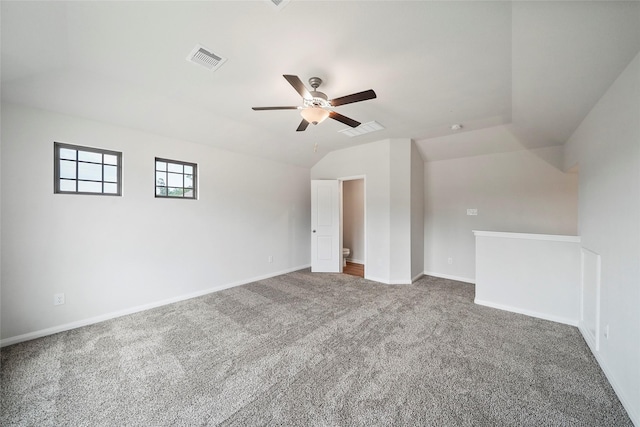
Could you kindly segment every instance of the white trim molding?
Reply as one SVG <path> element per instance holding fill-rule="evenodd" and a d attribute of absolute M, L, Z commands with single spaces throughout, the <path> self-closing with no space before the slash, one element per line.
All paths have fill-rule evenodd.
<path fill-rule="evenodd" d="M 372 276 L 366 274 L 366 269 L 365 271 L 365 279 L 368 280 L 384 284 L 394 284 L 388 279 L 384 279 Z"/>
<path fill-rule="evenodd" d="M 414 277 L 412 279 L 412 283 L 416 282 L 418 280 L 424 276 L 424 273 L 420 273 L 418 274 Z"/>
<path fill-rule="evenodd" d="M 581 333 L 588 345 L 597 362 L 604 373 L 606 377 L 623 406 L 626 410 L 632 422 L 635 426 L 640 426 L 640 412 L 637 405 L 633 405 L 629 399 L 624 393 L 624 389 L 618 384 L 602 356 L 601 358 L 600 352 L 595 350 L 595 343 L 590 338 L 590 334 L 587 329 L 582 325 L 578 325 L 578 329 Z"/>
<path fill-rule="evenodd" d="M 445 274 L 425 271 L 423 274 L 424 275 L 430 276 L 447 279 L 466 283 L 475 284 L 475 280 L 476 279 L 459 276 Z"/>
<path fill-rule="evenodd" d="M 489 237 L 508 238 L 552 241 L 569 242 L 580 243 L 581 240 L 580 236 L 559 235 L 537 234 L 517 233 L 507 232 L 481 231 L 473 230 L 474 235 L 477 237 Z"/>
<path fill-rule="evenodd" d="M 196 292 L 129 308 L 89 318 L 60 325 L 7 338 L 0 340 L 0 347 L 3 347 L 73 329 L 94 324 L 108 320 L 178 302 L 206 295 L 212 293 L 238 286 L 266 279 L 304 269 L 310 268 L 310 265 L 303 265 L 292 268 L 222 285 Z"/>
<path fill-rule="evenodd" d="M 413 283 L 411 281 L 403 280 L 391 280 L 387 283 L 390 285 L 409 285 Z"/>
<path fill-rule="evenodd" d="M 580 287 L 580 311 L 579 324 L 584 337 L 594 352 L 599 351 L 601 330 L 600 320 L 601 268 L 601 256 L 598 254 L 581 246 L 581 264 Z M 585 300 L 590 296 L 593 298 L 591 310 L 586 310 L 587 303 Z M 586 288 L 589 282 L 593 282 L 593 295 L 589 295 Z M 589 330 L 587 323 L 593 320 L 594 331 Z M 590 266 L 595 270 L 591 276 L 586 270 Z M 587 319 L 587 314 L 593 314 L 593 319 Z M 592 311 L 592 313 L 587 312 Z"/>
<path fill-rule="evenodd" d="M 579 322 L 573 319 L 565 318 L 538 312 L 495 303 L 492 302 L 475 299 L 474 303 L 479 305 L 511 312 L 538 318 L 577 327 Z"/>

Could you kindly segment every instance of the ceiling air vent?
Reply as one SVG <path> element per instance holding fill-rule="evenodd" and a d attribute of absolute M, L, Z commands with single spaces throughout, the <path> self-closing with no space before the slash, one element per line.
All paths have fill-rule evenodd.
<path fill-rule="evenodd" d="M 373 121 L 366 123 L 362 124 L 355 128 L 349 128 L 338 131 L 344 135 L 351 137 L 359 136 L 365 134 L 385 129 L 382 125 L 375 121 Z"/>
<path fill-rule="evenodd" d="M 226 58 L 221 57 L 213 53 L 206 48 L 200 45 L 196 45 L 196 46 L 191 52 L 186 59 L 190 62 L 197 64 L 204 67 L 209 70 L 214 71 L 218 69 L 226 60 Z"/>
<path fill-rule="evenodd" d="M 264 0 L 266 1 L 276 8 L 277 10 L 281 10 L 282 9 L 288 4 L 290 0 Z"/>

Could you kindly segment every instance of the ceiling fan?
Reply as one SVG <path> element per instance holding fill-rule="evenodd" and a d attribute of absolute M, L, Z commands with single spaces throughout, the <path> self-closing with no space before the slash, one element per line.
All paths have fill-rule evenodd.
<path fill-rule="evenodd" d="M 256 111 L 267 110 L 286 110 L 295 109 L 300 111 L 303 118 L 296 131 L 304 131 L 310 123 L 315 125 L 322 122 L 328 117 L 343 123 L 354 128 L 362 124 L 357 121 L 331 110 L 331 108 L 346 104 L 358 102 L 376 98 L 376 94 L 372 89 L 328 100 L 327 95 L 317 90 L 323 81 L 317 77 L 310 77 L 309 83 L 313 90 L 309 91 L 297 75 L 282 75 L 303 98 L 303 106 L 255 107 L 251 108 Z"/>

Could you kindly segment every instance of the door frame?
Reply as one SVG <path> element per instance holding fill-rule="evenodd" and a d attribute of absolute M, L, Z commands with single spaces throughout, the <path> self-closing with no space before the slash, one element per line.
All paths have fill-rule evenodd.
<path fill-rule="evenodd" d="M 339 183 L 339 200 L 340 204 L 339 221 L 340 222 L 339 233 L 341 251 L 344 246 L 343 235 L 343 230 L 344 220 L 343 222 L 344 198 L 343 183 L 344 181 L 363 180 L 363 223 L 364 231 L 363 236 L 364 240 L 363 244 L 364 248 L 364 260 L 365 278 L 367 278 L 367 265 L 368 261 L 367 257 L 368 253 L 367 246 L 367 204 L 366 187 L 367 189 L 366 175 L 356 175 L 337 178 Z M 340 271 L 342 272 L 342 259 L 341 262 L 341 267 Z"/>

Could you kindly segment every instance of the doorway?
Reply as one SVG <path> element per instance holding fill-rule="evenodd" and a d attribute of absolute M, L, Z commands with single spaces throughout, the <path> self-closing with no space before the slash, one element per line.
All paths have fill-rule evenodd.
<path fill-rule="evenodd" d="M 343 262 L 343 273 L 361 277 L 365 276 L 366 243 L 365 210 L 365 181 L 362 177 L 355 179 L 342 179 L 342 219 L 341 223 L 342 233 L 342 248 L 349 253 Z"/>

